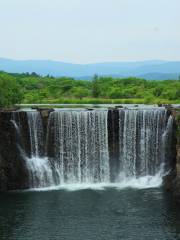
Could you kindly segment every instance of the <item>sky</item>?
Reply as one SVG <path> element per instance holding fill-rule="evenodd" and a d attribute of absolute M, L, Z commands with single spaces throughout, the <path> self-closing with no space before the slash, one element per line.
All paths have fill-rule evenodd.
<path fill-rule="evenodd" d="M 56 60 L 65 62 L 80 63 L 109 62 L 112 61 L 126 61 L 149 60 L 180 60 L 180 0 L 0 0 L 0 57 L 16 59 L 39 59 Z"/>

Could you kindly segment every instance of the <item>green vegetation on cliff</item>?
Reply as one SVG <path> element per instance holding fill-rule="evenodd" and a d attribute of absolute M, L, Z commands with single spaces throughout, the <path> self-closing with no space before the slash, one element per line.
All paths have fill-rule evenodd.
<path fill-rule="evenodd" d="M 74 80 L 73 78 L 65 77 L 57 78 L 49 76 L 44 77 L 40 76 L 35 73 L 29 74 L 11 74 L 0 72 L 0 107 L 5 106 L 10 106 L 16 103 L 89 103 L 147 103 L 145 104 L 154 103 L 180 103 L 180 81 L 178 80 L 151 81 L 130 77 L 132 78 L 119 79 L 121 78 L 102 77 L 94 76 L 93 81 L 79 80 Z"/>

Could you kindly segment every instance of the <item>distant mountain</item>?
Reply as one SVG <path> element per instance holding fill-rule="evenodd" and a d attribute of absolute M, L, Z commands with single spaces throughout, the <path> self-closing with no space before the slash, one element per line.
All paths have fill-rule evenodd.
<path fill-rule="evenodd" d="M 111 62 L 88 64 L 76 64 L 60 62 L 56 61 L 44 60 L 15 60 L 0 58 L 0 70 L 5 71 L 12 73 L 36 72 L 38 74 L 43 75 L 62 76 L 66 76 L 73 77 L 77 79 L 91 79 L 94 74 L 105 76 L 127 77 L 130 76 L 142 77 L 142 78 L 158 80 L 167 79 L 178 79 L 180 72 L 180 61 L 164 61 L 158 60 L 148 61 L 126 62 Z"/>
<path fill-rule="evenodd" d="M 148 73 L 140 75 L 138 77 L 150 80 L 178 80 L 180 75 L 180 74 L 176 73 L 155 73 L 151 72 L 153 73 Z"/>

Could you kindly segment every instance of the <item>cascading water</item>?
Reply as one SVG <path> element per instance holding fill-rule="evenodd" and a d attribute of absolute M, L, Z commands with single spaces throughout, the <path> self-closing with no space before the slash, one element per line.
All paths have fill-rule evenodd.
<path fill-rule="evenodd" d="M 30 134 L 31 148 L 31 155 L 37 157 L 41 155 L 41 149 L 43 145 L 43 127 L 42 120 L 41 116 L 39 112 L 27 112 L 28 120 L 29 130 Z"/>
<path fill-rule="evenodd" d="M 105 182 L 109 182 L 109 163 L 108 148 L 107 115 L 107 111 L 58 111 L 50 114 L 50 117 L 48 127 L 48 132 L 47 145 L 54 144 L 54 158 L 52 162 L 54 163 L 55 167 L 56 184 L 67 183 L 84 183 Z M 48 137 L 54 134 L 53 144 L 51 138 Z"/>
<path fill-rule="evenodd" d="M 81 110 L 57 110 L 49 114 L 46 137 L 44 134 L 44 130 L 41 116 L 39 112 L 27 112 L 30 136 L 31 148 L 31 158 L 26 159 L 30 177 L 29 186 L 33 187 L 63 186 L 65 184 L 111 184 L 111 176 L 112 172 L 111 165 L 112 160 L 109 155 L 108 142 L 108 114 L 108 110 L 95 110 L 91 111 Z M 147 177 L 151 176 L 154 186 L 158 185 L 158 181 L 163 177 L 159 174 L 163 169 L 163 165 L 167 163 L 170 157 L 173 122 L 173 118 L 169 116 L 166 110 L 162 108 L 154 108 L 150 109 L 119 109 L 119 142 L 119 157 L 116 159 L 119 163 L 116 171 L 117 173 L 114 181 L 116 185 L 121 184 L 128 186 L 133 184 L 140 186 L 147 180 Z"/>
<path fill-rule="evenodd" d="M 120 154 L 119 153 L 120 167 L 118 181 L 129 182 L 134 183 L 138 178 L 146 184 L 150 181 L 162 182 L 162 176 L 165 172 L 164 166 L 167 164 L 170 159 L 171 149 L 172 134 L 173 124 L 173 118 L 169 116 L 166 110 L 161 108 L 156 108 L 154 109 L 125 109 L 119 110 L 119 132 Z M 156 176 L 153 180 L 152 176 Z"/>
<path fill-rule="evenodd" d="M 49 162 L 47 157 L 42 154 L 44 142 L 44 136 L 43 125 L 41 116 L 39 112 L 27 112 L 28 122 L 30 135 L 31 151 L 31 156 L 30 158 L 26 158 L 26 161 L 27 167 L 29 171 L 29 183 L 30 187 L 45 187 L 50 186 L 54 184 L 53 179 L 53 173 Z"/>

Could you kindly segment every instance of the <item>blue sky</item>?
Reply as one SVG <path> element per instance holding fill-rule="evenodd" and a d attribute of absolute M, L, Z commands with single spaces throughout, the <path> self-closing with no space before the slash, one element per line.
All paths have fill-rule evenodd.
<path fill-rule="evenodd" d="M 153 59 L 180 60 L 180 0 L 0 0 L 0 57 L 4 57 L 18 59 L 45 59 L 58 60 L 67 62 L 80 63 L 100 62 L 109 61 L 129 61 Z"/>

